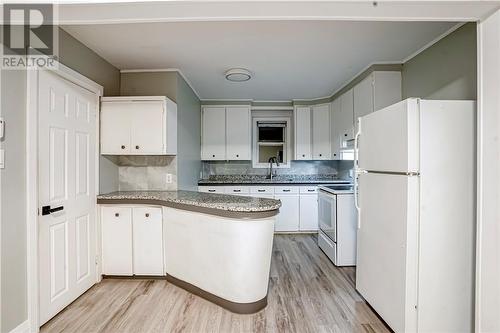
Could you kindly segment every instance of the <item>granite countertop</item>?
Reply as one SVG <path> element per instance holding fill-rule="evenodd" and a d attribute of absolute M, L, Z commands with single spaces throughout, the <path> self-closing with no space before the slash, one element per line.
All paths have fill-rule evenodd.
<path fill-rule="evenodd" d="M 272 211 L 278 210 L 282 204 L 280 200 L 231 195 L 210 193 L 206 193 L 187 191 L 120 191 L 107 194 L 97 195 L 97 203 L 103 204 L 108 203 L 132 203 L 141 203 L 141 201 L 148 204 L 155 204 L 177 208 L 188 207 L 195 207 L 228 212 L 237 212 L 252 213 Z"/>
<path fill-rule="evenodd" d="M 335 176 L 329 175 L 280 175 L 274 176 L 272 180 L 265 177 L 267 176 L 247 175 L 217 175 L 215 176 L 211 176 L 207 179 L 203 179 L 199 180 L 198 185 L 249 185 L 256 184 L 254 185 L 263 184 L 292 184 L 298 185 L 302 184 L 306 185 L 311 184 L 324 184 L 347 183 L 351 183 L 353 180 L 344 179 L 340 179 Z"/>

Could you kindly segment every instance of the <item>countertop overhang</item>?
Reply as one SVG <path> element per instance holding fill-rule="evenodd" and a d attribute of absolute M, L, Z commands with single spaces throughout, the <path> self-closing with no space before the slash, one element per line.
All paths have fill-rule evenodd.
<path fill-rule="evenodd" d="M 97 204 L 142 204 L 157 205 L 225 217 L 249 219 L 264 218 L 274 216 L 278 214 L 281 203 L 279 200 L 272 199 L 209 193 L 205 193 L 190 191 L 119 191 L 106 194 L 97 195 Z"/>

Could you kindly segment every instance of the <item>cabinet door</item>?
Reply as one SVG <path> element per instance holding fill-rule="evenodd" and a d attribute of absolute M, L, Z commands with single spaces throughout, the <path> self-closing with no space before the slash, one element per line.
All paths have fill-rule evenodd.
<path fill-rule="evenodd" d="M 371 74 L 353 88 L 354 108 L 355 126 L 357 131 L 358 118 L 366 115 L 373 112 L 373 74 Z"/>
<path fill-rule="evenodd" d="M 333 160 L 340 160 L 341 136 L 341 127 L 340 127 L 342 119 L 341 116 L 341 103 L 340 98 L 338 98 L 332 102 L 331 119 L 331 139 L 332 151 L 331 156 Z"/>
<path fill-rule="evenodd" d="M 202 113 L 202 160 L 226 160 L 226 112 L 224 107 L 204 107 Z"/>
<path fill-rule="evenodd" d="M 226 107 L 226 131 L 227 135 L 226 142 L 226 158 L 229 160 L 251 160 L 251 126 L 250 107 Z"/>
<path fill-rule="evenodd" d="M 164 271 L 163 266 L 162 217 L 162 209 L 155 207 L 138 207 L 133 209 L 133 266 L 135 275 L 163 275 Z"/>
<path fill-rule="evenodd" d="M 330 128 L 330 104 L 325 104 L 312 107 L 312 158 L 315 160 L 327 160 L 331 159 Z"/>
<path fill-rule="evenodd" d="M 163 101 L 135 101 L 130 103 L 131 123 L 131 149 L 130 154 L 147 155 L 154 155 L 165 154 L 166 130 L 166 115 Z"/>
<path fill-rule="evenodd" d="M 130 130 L 131 122 L 128 103 L 114 102 L 102 102 L 101 106 L 100 121 L 100 140 L 101 154 L 113 155 L 128 154 L 130 153 Z"/>
<path fill-rule="evenodd" d="M 341 101 L 341 113 L 340 111 L 341 116 L 339 126 L 341 133 L 341 140 L 348 140 L 353 138 L 354 126 L 355 121 L 354 114 L 354 107 L 353 92 L 353 88 L 345 93 L 340 97 Z"/>
<path fill-rule="evenodd" d="M 295 159 L 298 160 L 312 160 L 311 139 L 311 110 L 308 106 L 306 107 L 296 107 L 295 110 Z"/>
<path fill-rule="evenodd" d="M 101 214 L 102 244 L 102 273 L 106 275 L 133 275 L 132 237 L 132 215 L 131 208 L 117 206 L 115 207 L 101 207 Z"/>
<path fill-rule="evenodd" d="M 275 231 L 278 232 L 299 231 L 299 195 L 275 195 L 275 199 L 281 200 L 282 205 L 279 213 L 277 217 L 275 227 Z"/>
<path fill-rule="evenodd" d="M 317 195 L 308 194 L 306 195 L 300 195 L 300 231 L 318 231 L 318 206 Z"/>

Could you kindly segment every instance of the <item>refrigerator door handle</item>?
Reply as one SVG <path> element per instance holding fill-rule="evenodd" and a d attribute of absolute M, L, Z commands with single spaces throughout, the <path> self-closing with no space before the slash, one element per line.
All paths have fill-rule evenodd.
<path fill-rule="evenodd" d="M 359 117 L 358 119 L 358 130 L 355 136 L 354 151 L 354 166 L 355 170 L 354 177 L 354 184 L 353 188 L 354 192 L 354 199 L 355 207 L 358 213 L 358 221 L 357 226 L 359 230 L 361 226 L 360 223 L 360 213 L 361 215 L 358 199 L 358 189 L 357 191 L 358 183 L 358 176 L 361 172 L 359 168 L 358 167 L 358 147 L 359 137 L 361 133 L 361 123 Z"/>

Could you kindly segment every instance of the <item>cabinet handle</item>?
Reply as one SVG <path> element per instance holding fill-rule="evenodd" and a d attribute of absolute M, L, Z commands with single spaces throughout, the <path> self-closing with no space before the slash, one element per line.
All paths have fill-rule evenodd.
<path fill-rule="evenodd" d="M 233 190 L 233 192 L 241 192 L 241 190 Z"/>
<path fill-rule="evenodd" d="M 137 144 L 135 147 L 135 149 L 139 149 L 140 148 Z"/>
<path fill-rule="evenodd" d="M 215 192 L 217 190 L 211 189 L 209 189 L 208 192 Z"/>
<path fill-rule="evenodd" d="M 146 212 L 145 217 L 149 217 L 150 215 L 151 214 L 147 213 Z"/>
<path fill-rule="evenodd" d="M 302 154 L 302 157 L 305 157 L 305 154 Z"/>
<path fill-rule="evenodd" d="M 265 192 L 265 190 L 261 189 L 259 189 L 258 192 Z"/>
<path fill-rule="evenodd" d="M 290 189 L 284 189 L 283 192 L 290 192 Z"/>
<path fill-rule="evenodd" d="M 236 156 L 237 157 L 239 157 L 238 153 Z"/>
<path fill-rule="evenodd" d="M 337 156 L 336 152 L 335 154 L 334 152 L 333 156 Z"/>
<path fill-rule="evenodd" d="M 308 192 L 314 192 L 316 190 L 312 189 L 308 189 Z"/>
<path fill-rule="evenodd" d="M 115 217 L 119 217 L 119 213 L 115 213 Z"/>
<path fill-rule="evenodd" d="M 319 154 L 320 158 L 322 155 L 323 154 Z"/>
<path fill-rule="evenodd" d="M 122 144 L 121 149 L 125 149 L 126 147 L 127 146 L 123 145 Z"/>
<path fill-rule="evenodd" d="M 346 137 L 349 135 L 345 134 L 343 135 Z"/>
<path fill-rule="evenodd" d="M 217 155 L 214 154 L 211 156 L 215 157 Z"/>

